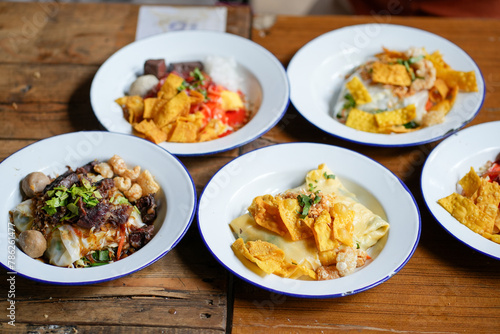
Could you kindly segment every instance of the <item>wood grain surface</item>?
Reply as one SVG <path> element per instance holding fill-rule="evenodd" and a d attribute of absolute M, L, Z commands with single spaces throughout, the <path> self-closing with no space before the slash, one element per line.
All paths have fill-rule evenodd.
<path fill-rule="evenodd" d="M 290 105 L 283 119 L 264 136 L 240 148 L 211 156 L 181 159 L 193 177 L 198 195 L 216 170 L 244 152 L 277 143 L 306 141 L 331 144 L 348 148 L 369 156 L 387 167 L 405 182 L 415 197 L 422 216 L 422 232 L 418 249 L 404 268 L 386 282 L 362 293 L 335 299 L 301 299 L 276 294 L 255 287 L 234 277 L 215 261 L 201 240 L 195 221 L 182 241 L 162 259 L 141 271 L 110 282 L 81 286 L 63 286 L 44 284 L 16 276 L 16 327 L 8 325 L 6 315 L 9 273 L 4 269 L 0 270 L 0 300 L 1 332 L 11 333 L 157 333 L 161 332 L 180 333 L 382 333 L 495 333 L 500 325 L 500 263 L 471 250 L 442 229 L 427 211 L 420 192 L 420 175 L 424 160 L 437 143 L 405 148 L 376 148 L 350 143 L 327 135 L 310 124 Z M 40 139 L 73 131 L 102 129 L 90 107 L 89 92 L 92 79 L 100 65 L 114 52 L 134 40 L 139 6 L 126 4 L 0 3 L 0 161 L 21 148 Z M 483 107 L 471 125 L 500 119 L 500 22 L 496 20 L 378 17 L 321 16 L 307 17 L 277 16 L 275 24 L 264 31 L 251 28 L 251 12 L 248 6 L 229 7 L 227 31 L 250 38 L 270 51 L 286 66 L 294 54 L 311 39 L 336 28 L 367 22 L 394 23 L 425 29 L 448 39 L 462 48 L 476 61 L 484 76 L 487 92 Z"/>

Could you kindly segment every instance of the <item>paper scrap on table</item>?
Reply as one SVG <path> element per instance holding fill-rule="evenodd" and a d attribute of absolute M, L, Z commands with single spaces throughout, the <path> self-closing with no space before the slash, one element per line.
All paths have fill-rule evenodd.
<path fill-rule="evenodd" d="M 139 40 L 151 36 L 170 31 L 191 30 L 206 30 L 226 32 L 227 11 L 227 7 L 193 7 L 185 8 L 179 7 L 141 6 L 139 12 L 136 34 L 136 40 Z"/>

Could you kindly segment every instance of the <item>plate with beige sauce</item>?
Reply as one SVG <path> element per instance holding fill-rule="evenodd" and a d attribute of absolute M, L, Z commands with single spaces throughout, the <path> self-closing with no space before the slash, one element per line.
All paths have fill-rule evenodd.
<path fill-rule="evenodd" d="M 201 195 L 198 208 L 198 225 L 203 241 L 216 259 L 230 272 L 245 281 L 267 290 L 292 296 L 308 298 L 324 298 L 339 297 L 364 291 L 386 281 L 400 270 L 411 257 L 419 241 L 421 226 L 419 210 L 411 193 L 399 178 L 379 163 L 353 151 L 331 145 L 307 143 L 289 143 L 270 146 L 250 152 L 235 159 L 219 170 L 208 183 Z M 341 277 L 321 276 L 321 267 L 327 267 L 318 256 L 316 235 L 309 233 L 302 223 L 315 215 L 312 211 L 341 203 L 353 212 L 351 236 L 336 249 L 337 259 L 329 262 L 331 271 L 341 272 Z M 266 210 L 255 210 L 254 203 L 257 197 L 268 194 L 280 203 L 292 204 L 286 211 L 295 221 L 284 225 L 297 226 L 287 232 L 268 230 L 276 225 L 270 224 L 265 228 L 255 224 L 259 215 L 265 215 Z M 362 265 L 346 273 L 339 254 L 348 248 L 355 252 L 367 251 Z M 265 258 L 250 249 L 251 256 L 247 257 L 243 245 L 250 246 L 252 241 L 260 249 L 271 249 L 272 257 L 285 253 L 284 259 L 280 257 L 278 267 L 266 259 L 262 268 L 255 259 Z M 309 226 L 327 229 L 341 219 L 333 213 L 328 224 L 321 225 L 317 217 L 309 221 Z M 282 199 L 278 195 L 301 186 L 303 196 L 299 199 L 295 193 L 284 195 Z M 275 200 L 265 197 L 267 212 L 272 212 L 273 208 L 267 205 Z M 307 212 L 302 202 L 309 199 L 313 202 Z M 282 222 L 289 221 L 280 212 Z M 268 220 L 280 219 L 267 216 Z M 314 202 L 315 196 L 322 197 Z"/>

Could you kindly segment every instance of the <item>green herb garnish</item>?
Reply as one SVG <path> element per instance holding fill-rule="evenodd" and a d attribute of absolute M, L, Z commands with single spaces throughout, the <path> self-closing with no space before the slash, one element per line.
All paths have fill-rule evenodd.
<path fill-rule="evenodd" d="M 313 195 L 307 195 L 301 194 L 297 197 L 299 204 L 302 209 L 302 212 L 299 212 L 300 219 L 301 218 L 305 218 L 308 216 L 311 206 L 320 202 L 321 200 L 321 196 L 319 196 L 319 191 L 317 191 L 313 200 Z"/>
<path fill-rule="evenodd" d="M 333 174 L 328 174 L 325 172 L 324 171 L 323 176 L 327 179 L 335 179 L 335 175 Z"/>
<path fill-rule="evenodd" d="M 58 208 L 62 207 L 66 207 L 70 213 L 61 218 L 61 220 L 67 220 L 79 215 L 78 214 L 78 208 L 77 204 L 79 199 L 88 207 L 93 207 L 97 205 L 102 197 L 100 193 L 96 190 L 95 186 L 92 186 L 91 182 L 85 179 L 82 179 L 82 186 L 77 186 L 74 184 L 69 190 L 65 187 L 57 187 L 47 192 L 49 199 L 45 201 L 46 205 L 42 208 L 47 214 L 51 216 L 57 213 Z"/>
<path fill-rule="evenodd" d="M 414 129 L 418 127 L 419 126 L 416 122 L 412 121 L 409 122 L 402 125 L 407 129 Z"/>
<path fill-rule="evenodd" d="M 344 97 L 347 101 L 344 103 L 343 108 L 344 109 L 350 109 L 356 107 L 356 102 L 353 96 L 349 93 L 348 93 L 344 95 Z"/>

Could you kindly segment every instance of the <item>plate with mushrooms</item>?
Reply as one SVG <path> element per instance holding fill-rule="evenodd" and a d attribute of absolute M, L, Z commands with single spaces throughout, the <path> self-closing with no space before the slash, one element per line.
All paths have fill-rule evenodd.
<path fill-rule="evenodd" d="M 0 172 L 5 178 L 4 191 L 0 196 L 2 203 L 1 210 L 6 222 L 0 226 L 0 243 L 7 245 L 7 252 L 0 253 L 0 263 L 9 270 L 38 281 L 57 284 L 87 284 L 111 280 L 137 271 L 155 262 L 165 255 L 180 241 L 193 220 L 196 204 L 196 191 L 190 175 L 181 162 L 166 150 L 143 139 L 127 135 L 97 131 L 66 134 L 46 139 L 26 147 L 7 158 L 0 165 Z M 174 212 L 171 207 L 182 208 Z M 53 146 L 61 149 L 54 152 Z"/>

